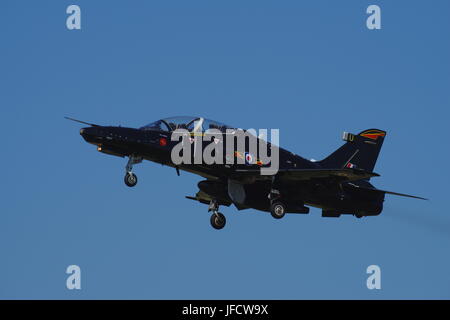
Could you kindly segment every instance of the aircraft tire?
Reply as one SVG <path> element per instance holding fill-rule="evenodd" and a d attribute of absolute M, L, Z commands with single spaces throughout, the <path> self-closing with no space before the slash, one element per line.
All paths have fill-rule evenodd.
<path fill-rule="evenodd" d="M 133 173 L 126 173 L 124 180 L 125 184 L 129 187 L 134 187 L 137 183 L 138 180 L 136 175 Z"/>
<path fill-rule="evenodd" d="M 271 205 L 270 210 L 271 214 L 273 218 L 278 219 L 279 219 L 283 218 L 286 212 L 286 209 L 284 204 L 280 202 L 275 202 Z"/>
<path fill-rule="evenodd" d="M 211 215 L 210 221 L 213 228 L 218 230 L 222 229 L 225 225 L 226 224 L 226 220 L 225 216 L 221 213 L 220 212 L 216 212 Z"/>

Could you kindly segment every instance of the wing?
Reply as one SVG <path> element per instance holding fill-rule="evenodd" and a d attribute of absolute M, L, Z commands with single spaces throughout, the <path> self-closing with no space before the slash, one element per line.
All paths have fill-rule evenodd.
<path fill-rule="evenodd" d="M 200 191 L 197 192 L 195 196 L 184 196 L 188 199 L 197 201 L 204 204 L 210 204 L 210 203 L 212 199 L 216 199 L 217 200 L 219 205 L 231 206 L 231 201 L 228 201 L 224 199 L 217 199 L 204 192 L 200 190 Z"/>
<path fill-rule="evenodd" d="M 324 179 L 329 178 L 338 180 L 341 182 L 351 181 L 355 181 L 369 178 L 379 176 L 379 174 L 358 169 L 349 169 L 346 168 L 342 169 L 279 169 L 277 174 L 281 180 L 297 181 L 301 181 L 319 179 Z M 260 169 L 238 169 L 235 171 L 237 174 L 248 175 L 260 175 L 260 179 L 269 179 L 273 176 L 264 176 L 260 174 Z"/>

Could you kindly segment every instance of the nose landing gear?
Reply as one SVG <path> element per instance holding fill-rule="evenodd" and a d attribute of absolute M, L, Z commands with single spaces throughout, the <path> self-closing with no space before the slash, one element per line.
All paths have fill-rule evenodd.
<path fill-rule="evenodd" d="M 136 175 L 132 172 L 133 165 L 142 162 L 142 157 L 139 157 L 134 155 L 130 155 L 126 167 L 126 173 L 124 179 L 125 184 L 129 187 L 133 187 L 137 184 L 138 180 Z"/>

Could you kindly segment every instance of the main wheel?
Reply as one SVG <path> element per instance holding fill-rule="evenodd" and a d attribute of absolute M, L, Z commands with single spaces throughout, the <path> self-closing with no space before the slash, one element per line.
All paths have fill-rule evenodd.
<path fill-rule="evenodd" d="M 127 172 L 124 178 L 124 180 L 125 184 L 129 187 L 134 187 L 137 183 L 137 176 L 133 173 L 131 173 Z"/>
<path fill-rule="evenodd" d="M 271 214 L 275 219 L 279 219 L 283 218 L 286 212 L 286 209 L 283 203 L 279 202 L 275 202 L 271 205 L 270 212 L 271 210 Z"/>
<path fill-rule="evenodd" d="M 224 215 L 222 213 L 218 212 L 212 214 L 210 220 L 212 227 L 218 230 L 223 228 L 224 227 L 226 223 L 226 219 Z"/>

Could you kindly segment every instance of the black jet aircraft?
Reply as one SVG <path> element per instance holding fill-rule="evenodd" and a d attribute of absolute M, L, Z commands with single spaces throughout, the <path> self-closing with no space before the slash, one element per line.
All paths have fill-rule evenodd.
<path fill-rule="evenodd" d="M 266 165 L 258 160 L 258 155 L 249 154 L 249 150 L 235 150 L 234 157 L 246 158 L 244 163 L 226 164 L 174 164 L 171 157 L 171 151 L 178 142 L 171 139 L 172 133 L 181 128 L 187 130 L 192 136 L 212 128 L 227 132 L 233 128 L 218 122 L 198 117 L 173 117 L 159 120 L 139 128 L 132 128 L 117 126 L 103 126 L 69 118 L 68 119 L 89 125 L 80 130 L 80 134 L 87 142 L 97 146 L 97 150 L 106 154 L 122 157 L 128 157 L 124 180 L 127 186 L 132 187 L 137 184 L 137 177 L 132 170 L 135 164 L 148 160 L 175 168 L 178 175 L 182 169 L 205 178 L 197 184 L 199 189 L 195 196 L 185 197 L 208 205 L 208 211 L 212 211 L 210 222 L 215 229 L 222 229 L 226 223 L 226 218 L 219 210 L 219 205 L 228 206 L 234 204 L 238 210 L 251 208 L 271 213 L 274 218 L 280 219 L 287 213 L 308 214 L 310 206 L 322 209 L 322 217 L 338 217 L 344 214 L 351 214 L 358 218 L 379 215 L 382 211 L 385 194 L 389 194 L 426 200 L 420 197 L 377 189 L 368 181 L 373 177 L 379 176 L 373 170 L 387 132 L 377 129 L 364 130 L 358 134 L 344 133 L 343 138 L 345 142 L 342 146 L 321 161 L 308 160 L 279 147 L 279 168 L 276 174 L 269 176 L 260 174 L 260 169 Z M 265 142 L 270 150 L 272 144 Z M 203 144 L 201 148 L 206 148 L 207 144 Z"/>

